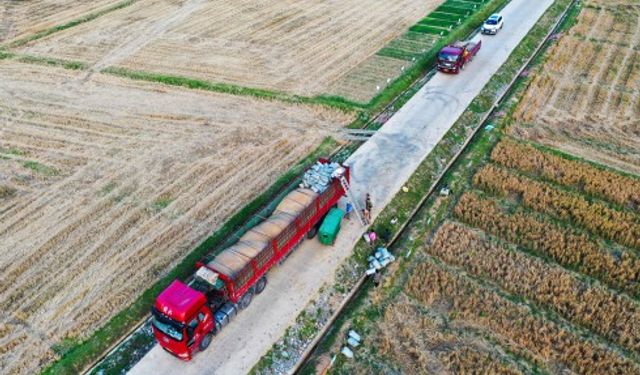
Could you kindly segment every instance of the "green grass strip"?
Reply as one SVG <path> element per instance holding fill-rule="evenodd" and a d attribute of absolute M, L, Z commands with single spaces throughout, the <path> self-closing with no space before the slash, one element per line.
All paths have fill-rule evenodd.
<path fill-rule="evenodd" d="M 427 16 L 427 17 L 431 19 L 436 19 L 440 20 L 456 22 L 460 19 L 460 22 L 464 21 L 464 17 L 460 15 L 456 14 L 449 13 L 443 12 L 435 11 L 431 13 Z"/>
<path fill-rule="evenodd" d="M 450 34 L 451 30 L 447 28 L 428 26 L 422 24 L 418 24 L 413 26 L 408 30 L 415 32 L 425 33 L 430 34 L 445 36 Z"/>
<path fill-rule="evenodd" d="M 52 375 L 67 374 L 71 375 L 79 373 L 96 360 L 115 342 L 122 337 L 148 313 L 157 295 L 175 279 L 185 279 L 193 274 L 196 261 L 201 259 L 225 242 L 233 233 L 252 217 L 310 164 L 319 157 L 327 155 L 338 146 L 332 138 L 327 137 L 318 148 L 283 175 L 267 190 L 232 216 L 225 224 L 186 256 L 180 263 L 165 276 L 149 288 L 128 307 L 117 314 L 113 318 L 84 341 L 76 344 L 70 344 L 62 358 L 44 370 L 43 374 Z M 123 369 L 127 364 L 114 364 Z"/>
<path fill-rule="evenodd" d="M 15 54 L 1 50 L 0 51 L 0 60 L 6 59 L 10 59 L 15 57 Z"/>
<path fill-rule="evenodd" d="M 457 20 L 452 19 L 448 20 L 444 20 L 427 17 L 423 19 L 418 22 L 418 25 L 430 26 L 439 27 L 447 29 L 449 29 L 449 27 L 457 27 L 459 24 Z"/>
<path fill-rule="evenodd" d="M 83 62 L 66 60 L 44 57 L 35 56 L 29 55 L 16 55 L 16 60 L 25 63 L 45 65 L 60 67 L 67 69 L 74 70 L 83 70 L 87 69 L 87 65 Z"/>
<path fill-rule="evenodd" d="M 169 85 L 236 95 L 257 97 L 261 99 L 276 100 L 288 103 L 317 104 L 326 106 L 348 112 L 364 108 L 364 105 L 344 98 L 332 96 L 327 96 L 307 97 L 262 89 L 246 87 L 222 83 L 216 83 L 187 77 L 166 75 L 148 72 L 138 71 L 114 67 L 108 67 L 101 72 L 131 79 L 153 82 L 157 82 Z"/>
<path fill-rule="evenodd" d="M 15 40 L 8 45 L 12 48 L 19 47 L 32 41 L 37 40 L 58 32 L 90 21 L 109 13 L 129 6 L 136 2 L 138 0 L 126 0 L 97 12 L 91 13 L 80 18 L 71 21 L 65 24 L 55 26 L 38 32 L 32 35 Z"/>

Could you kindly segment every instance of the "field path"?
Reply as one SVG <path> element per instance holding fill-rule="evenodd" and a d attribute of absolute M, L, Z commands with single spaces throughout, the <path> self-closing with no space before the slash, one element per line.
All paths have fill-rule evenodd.
<path fill-rule="evenodd" d="M 353 191 L 361 198 L 367 190 L 372 193 L 375 215 L 391 201 L 418 166 L 451 127 L 473 99 L 507 59 L 510 54 L 554 0 L 529 1 L 525 0 L 513 0 L 502 12 L 507 22 L 503 31 L 496 36 L 478 36 L 483 42 L 483 48 L 468 68 L 459 75 L 437 74 L 365 144 L 346 162 L 353 168 Z M 265 291 L 253 301 L 251 306 L 241 314 L 215 338 L 207 351 L 200 353 L 190 362 L 183 362 L 166 353 L 157 345 L 131 370 L 131 374 L 199 374 L 233 375 L 247 373 L 284 333 L 308 303 L 317 296 L 319 290 L 326 283 L 332 284 L 335 273 L 341 263 L 349 256 L 354 245 L 365 230 L 353 221 L 344 224 L 334 247 L 328 248 L 315 241 L 307 241 L 280 266 L 269 272 L 269 283 Z"/>

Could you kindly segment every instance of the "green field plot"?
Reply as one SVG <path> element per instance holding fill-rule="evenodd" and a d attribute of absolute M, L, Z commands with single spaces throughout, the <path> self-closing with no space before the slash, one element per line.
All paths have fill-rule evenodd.
<path fill-rule="evenodd" d="M 401 37 L 390 42 L 390 43 L 377 53 L 380 56 L 385 56 L 409 61 L 413 61 L 432 47 L 438 39 L 437 36 L 417 32 L 409 31 Z"/>

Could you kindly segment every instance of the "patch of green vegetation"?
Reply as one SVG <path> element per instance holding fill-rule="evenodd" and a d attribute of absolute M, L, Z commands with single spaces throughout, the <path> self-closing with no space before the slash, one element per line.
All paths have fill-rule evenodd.
<path fill-rule="evenodd" d="M 438 35 L 442 36 L 446 36 L 450 34 L 450 29 L 446 28 L 437 27 L 424 25 L 422 24 L 418 24 L 413 26 L 408 30 L 415 32 L 430 34 Z"/>
<path fill-rule="evenodd" d="M 58 32 L 93 20 L 104 15 L 129 6 L 136 2 L 138 0 L 126 0 L 104 9 L 84 16 L 80 18 L 71 21 L 65 24 L 55 26 L 38 32 L 32 35 L 16 40 L 9 44 L 9 47 L 13 48 L 22 46 L 32 41 L 37 40 Z"/>
<path fill-rule="evenodd" d="M 60 173 L 59 172 L 58 170 L 49 166 L 42 164 L 36 161 L 35 161 L 30 160 L 23 163 L 23 167 L 30 169 L 38 174 L 45 176 L 54 176 Z"/>
<path fill-rule="evenodd" d="M 185 280 L 192 274 L 195 263 L 206 255 L 217 252 L 224 248 L 223 244 L 241 227 L 267 204 L 299 174 L 319 157 L 329 155 L 337 146 L 337 142 L 328 136 L 317 149 L 282 176 L 268 189 L 259 196 L 236 213 L 219 229 L 185 257 L 178 265 L 148 289 L 129 306 L 117 314 L 103 326 L 96 331 L 85 340 L 69 348 L 61 358 L 44 370 L 43 374 L 57 375 L 62 374 L 76 374 L 81 372 L 101 356 L 108 348 L 137 324 L 147 315 L 157 295 L 175 279 Z M 131 366 L 126 355 L 119 355 L 109 364 L 108 373 L 122 373 Z"/>
<path fill-rule="evenodd" d="M 464 17 L 462 17 L 459 15 L 450 13 L 435 11 L 428 15 L 428 18 L 433 19 L 446 21 L 453 22 L 460 22 L 464 21 Z"/>
<path fill-rule="evenodd" d="M 113 182 L 110 182 L 104 186 L 100 189 L 99 195 L 104 196 L 104 195 L 108 195 L 110 193 L 115 189 L 117 185 Z"/>
<path fill-rule="evenodd" d="M 435 9 L 438 12 L 442 12 L 461 16 L 465 17 L 471 15 L 472 11 L 472 9 L 468 8 L 456 7 L 444 4 Z"/>
<path fill-rule="evenodd" d="M 408 31 L 407 33 L 391 41 L 387 45 L 377 52 L 377 55 L 382 56 L 390 57 L 407 61 L 414 61 L 433 46 L 439 37 L 423 33 Z"/>
<path fill-rule="evenodd" d="M 301 340 L 307 340 L 312 337 L 317 333 L 317 321 L 314 317 L 310 316 L 304 312 L 298 317 L 298 322 L 301 326 L 298 331 L 298 338 Z"/>
<path fill-rule="evenodd" d="M 152 210 L 156 211 L 160 211 L 167 207 L 174 199 L 169 195 L 164 194 L 156 200 L 154 202 L 152 206 Z"/>
<path fill-rule="evenodd" d="M 433 26 L 448 29 L 451 27 L 456 27 L 460 23 L 462 22 L 454 19 L 446 20 L 437 19 L 429 17 L 428 17 L 419 21 L 418 24 L 428 26 Z"/>
<path fill-rule="evenodd" d="M 52 345 L 51 349 L 58 355 L 61 356 L 65 355 L 68 351 L 76 345 L 78 344 L 78 339 L 67 338 L 65 339 L 64 339 L 60 342 L 56 344 Z"/>
<path fill-rule="evenodd" d="M 27 155 L 27 152 L 15 147 L 11 147 L 13 148 L 6 149 L 0 148 L 0 153 L 11 155 L 15 156 L 22 157 Z"/>
<path fill-rule="evenodd" d="M 87 69 L 87 65 L 82 62 L 59 59 L 44 57 L 28 55 L 18 55 L 17 60 L 21 62 L 35 64 L 54 66 L 72 70 L 83 70 Z"/>
<path fill-rule="evenodd" d="M 15 54 L 2 50 L 0 50 L 0 60 L 6 59 L 10 59 L 16 56 L 15 55 Z"/>
<path fill-rule="evenodd" d="M 328 96 L 306 97 L 262 89 L 246 87 L 222 83 L 211 82 L 187 77 L 166 75 L 140 71 L 134 71 L 122 68 L 110 67 L 102 70 L 102 73 L 110 74 L 131 79 L 162 83 L 168 85 L 186 87 L 192 89 L 197 89 L 243 96 L 250 96 L 262 99 L 275 100 L 290 103 L 317 104 L 323 105 L 338 109 L 347 112 L 351 112 L 361 108 L 361 104 L 340 97 Z"/>

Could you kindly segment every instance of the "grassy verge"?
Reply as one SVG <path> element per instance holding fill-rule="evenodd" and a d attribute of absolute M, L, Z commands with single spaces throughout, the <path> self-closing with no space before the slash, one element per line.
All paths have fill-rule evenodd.
<path fill-rule="evenodd" d="M 156 296 L 171 282 L 176 279 L 187 279 L 193 272 L 195 263 L 211 252 L 224 247 L 230 236 L 240 228 L 277 195 L 302 171 L 318 157 L 327 155 L 338 146 L 333 139 L 327 137 L 317 149 L 282 176 L 267 190 L 235 214 L 220 228 L 193 250 L 173 269 L 167 273 L 164 277 L 149 288 L 128 307 L 117 314 L 112 319 L 86 339 L 74 345 L 68 345 L 60 359 L 42 372 L 46 374 L 77 374 L 90 365 L 102 355 L 116 342 L 125 335 L 147 315 Z M 115 363 L 104 373 L 120 373 L 131 364 L 126 361 Z M 145 341 L 149 339 L 141 338 L 139 344 L 143 345 Z"/>
<path fill-rule="evenodd" d="M 67 69 L 74 70 L 83 70 L 87 69 L 87 65 L 84 63 L 78 61 L 74 61 L 58 59 L 43 57 L 28 55 L 14 55 L 14 58 L 18 61 L 26 63 L 45 65 L 60 67 Z"/>
<path fill-rule="evenodd" d="M 37 40 L 58 32 L 90 21 L 112 12 L 129 6 L 136 2 L 138 0 L 126 0 L 112 6 L 71 21 L 67 23 L 55 26 L 38 32 L 32 35 L 18 39 L 10 43 L 9 42 L 9 47 L 14 48 L 22 46 L 32 41 Z"/>
<path fill-rule="evenodd" d="M 222 83 L 218 83 L 186 77 L 161 74 L 139 71 L 134 71 L 122 68 L 111 67 L 102 70 L 102 73 L 110 74 L 131 79 L 138 80 L 161 83 L 169 85 L 237 95 L 246 96 L 250 96 L 262 99 L 275 100 L 290 103 L 317 104 L 323 105 L 344 111 L 352 111 L 361 108 L 360 104 L 343 98 L 327 96 L 307 97 L 262 89 L 246 87 Z"/>
<path fill-rule="evenodd" d="M 485 124 L 479 123 L 493 101 L 517 73 L 522 65 L 527 61 L 559 16 L 569 4 L 571 0 L 557 0 L 547 11 L 478 96 L 428 157 L 423 162 L 405 185 L 409 191 L 399 193 L 377 218 L 373 226 L 380 233 L 385 231 L 398 232 L 399 223 L 407 222 L 411 213 L 453 155 L 460 150 L 461 144 L 474 129 Z M 424 230 L 424 234 L 437 227 L 439 222 L 450 212 L 455 202 L 455 195 L 468 189 L 471 177 L 479 165 L 487 161 L 491 150 L 501 136 L 500 131 L 509 124 L 511 113 L 529 81 L 525 76 L 518 80 L 499 111 L 500 116 L 490 119 L 488 123 L 494 126 L 478 132 L 470 146 L 443 179 L 442 185 L 449 187 L 454 194 L 451 198 L 431 197 L 415 219 Z M 318 348 L 316 358 L 324 354 L 334 353 L 335 345 L 341 338 L 346 325 L 366 334 L 381 316 L 383 303 L 372 305 L 369 298 L 359 297 L 348 309 Z M 397 242 L 394 250 L 403 249 L 402 254 L 395 254 L 401 259 L 393 275 L 397 282 L 391 282 L 389 288 L 384 290 L 385 300 L 390 301 L 403 290 L 403 278 L 407 277 L 404 271 L 423 242 L 424 238 L 414 238 L 417 234 L 410 230 Z M 370 252 L 369 247 L 361 241 L 355 247 L 351 267 L 362 266 Z M 339 356 L 334 368 L 335 373 L 350 373 L 344 368 L 348 364 Z M 303 373 L 312 373 L 313 360 L 310 367 L 303 369 Z M 368 294 L 366 287 L 363 294 Z"/>

